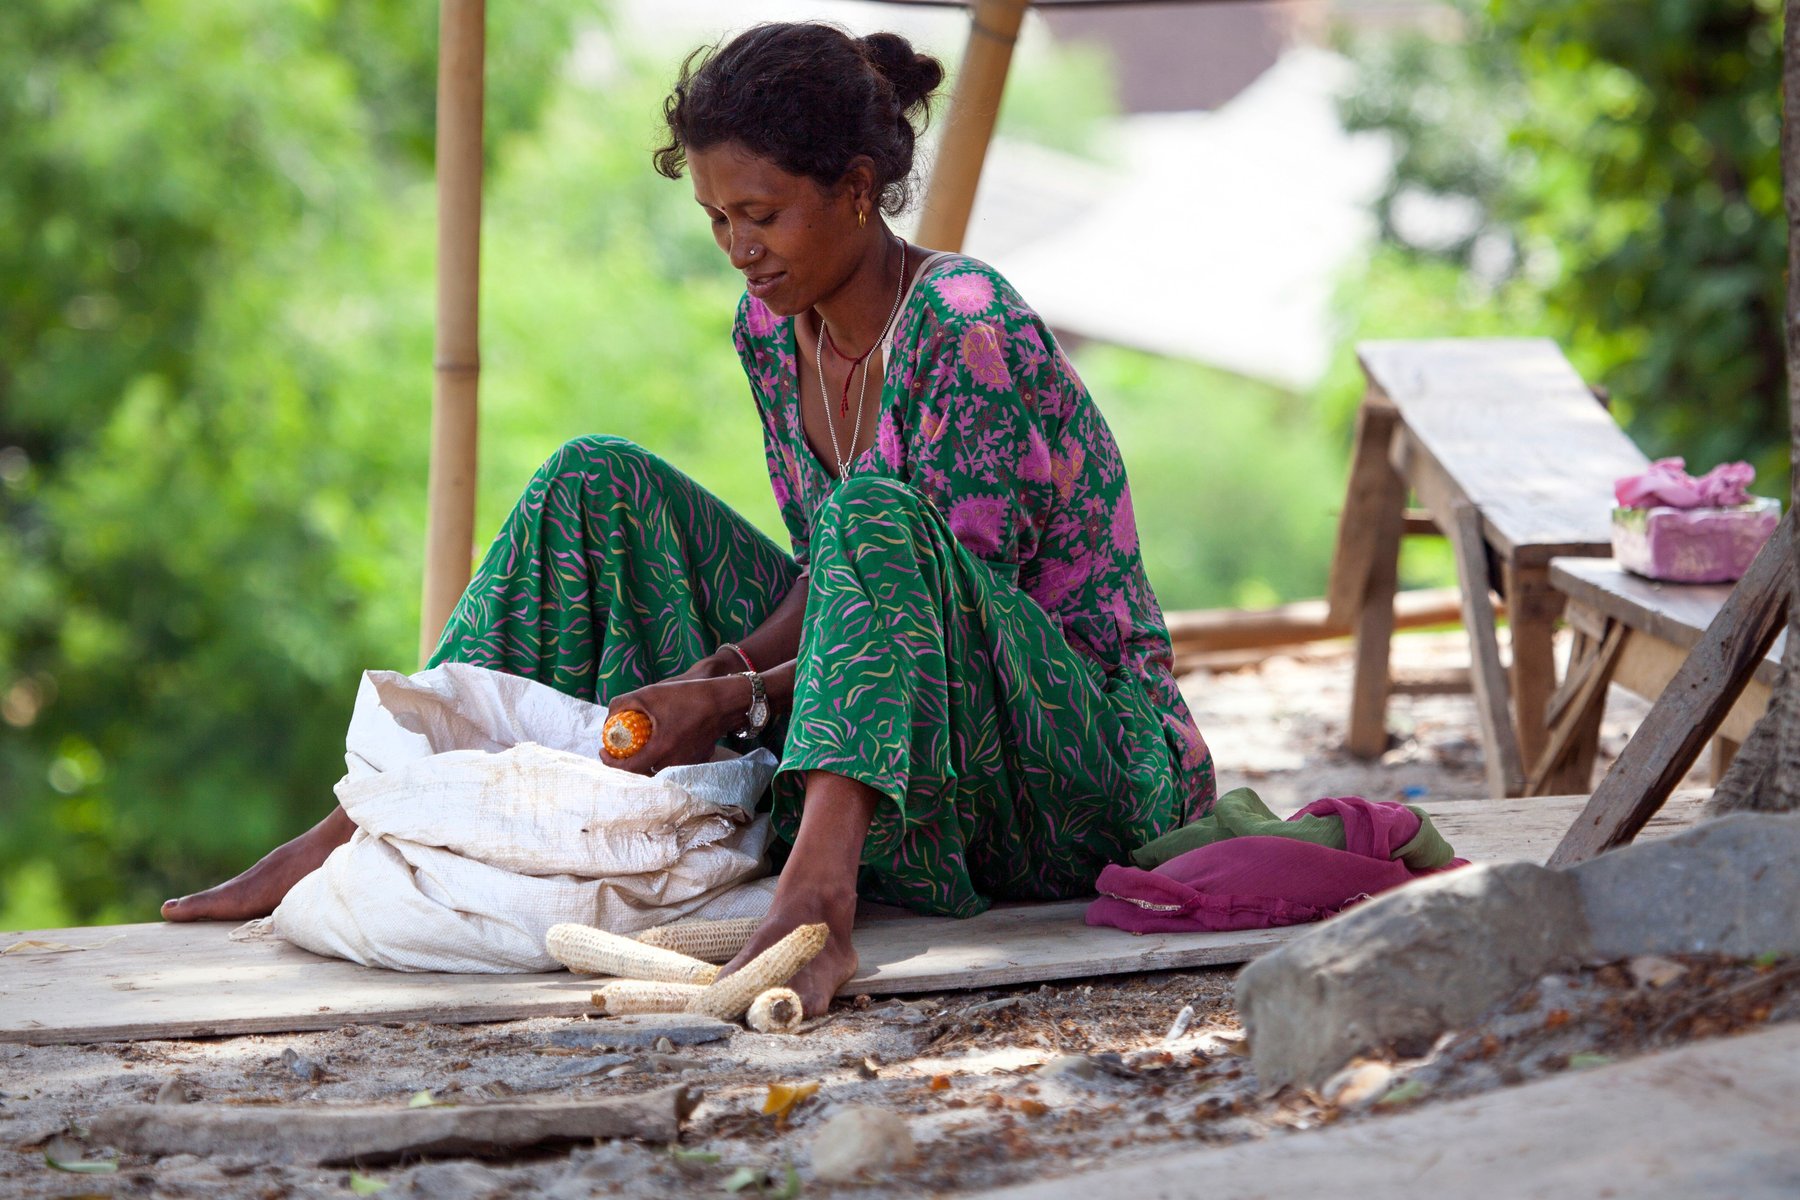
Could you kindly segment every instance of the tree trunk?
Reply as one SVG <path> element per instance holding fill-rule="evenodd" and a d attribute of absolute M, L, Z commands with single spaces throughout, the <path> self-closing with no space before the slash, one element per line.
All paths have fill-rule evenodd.
<path fill-rule="evenodd" d="M 1800 808 L 1800 698 L 1794 691 L 1800 684 L 1800 670 L 1784 669 L 1768 710 L 1717 789 L 1708 809 L 1709 815 L 1741 810 L 1794 811 Z M 1784 25 L 1781 159 L 1788 246 L 1787 303 L 1785 337 L 1790 424 L 1791 508 L 1800 498 L 1800 0 L 1786 0 Z M 1789 602 L 1786 660 L 1800 653 L 1800 603 Z M 1800 524 L 1796 524 L 1790 549 L 1790 587 L 1800 583 Z"/>

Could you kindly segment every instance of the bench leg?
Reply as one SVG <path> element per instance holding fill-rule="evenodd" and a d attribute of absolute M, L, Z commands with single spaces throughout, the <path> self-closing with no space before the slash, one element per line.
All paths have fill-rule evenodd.
<path fill-rule="evenodd" d="M 1740 743 L 1721 736 L 1714 738 L 1711 745 L 1710 782 L 1716 788 L 1728 770 L 1741 748 Z"/>
<path fill-rule="evenodd" d="M 1395 624 L 1394 603 L 1397 586 L 1397 562 L 1404 519 L 1405 485 L 1389 461 L 1387 450 L 1395 424 L 1391 410 L 1372 409 L 1367 403 L 1359 414 L 1358 444 L 1350 488 L 1356 503 L 1346 507 L 1347 520 L 1353 507 L 1366 523 L 1355 540 L 1360 544 L 1356 556 L 1367 566 L 1349 577 L 1360 575 L 1361 591 L 1351 610 L 1354 650 L 1353 686 L 1346 747 L 1355 757 L 1376 758 L 1387 750 L 1388 740 L 1385 718 L 1391 684 L 1390 651 Z"/>
<path fill-rule="evenodd" d="M 1545 748 L 1536 761 L 1527 784 L 1526 795 L 1585 793 L 1590 785 L 1608 687 L 1631 634 L 1627 628 L 1615 622 L 1608 622 L 1605 635 L 1597 647 L 1584 637 L 1580 655 L 1571 662 L 1567 680 L 1552 704 Z"/>
<path fill-rule="evenodd" d="M 1517 739 L 1509 716 L 1507 679 L 1500 662 L 1491 592 L 1492 586 L 1480 516 L 1473 504 L 1459 503 L 1448 535 L 1454 551 L 1462 597 L 1464 623 L 1469 635 L 1472 660 L 1471 676 L 1483 740 L 1487 789 L 1492 798 L 1517 796 L 1523 793 L 1525 781 Z"/>
<path fill-rule="evenodd" d="M 1509 563 L 1504 566 L 1508 616 L 1512 638 L 1512 659 L 1510 675 L 1514 725 L 1523 762 L 1537 763 L 1545 748 L 1548 704 L 1555 689 L 1554 627 L 1563 610 L 1564 598 L 1550 584 L 1547 566 L 1520 567 Z"/>

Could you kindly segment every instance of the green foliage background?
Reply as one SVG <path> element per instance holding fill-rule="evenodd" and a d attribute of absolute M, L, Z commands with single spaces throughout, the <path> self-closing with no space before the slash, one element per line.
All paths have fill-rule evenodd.
<path fill-rule="evenodd" d="M 1399 168 L 1378 209 L 1393 250 L 1371 266 L 1376 288 L 1420 286 L 1481 325 L 1556 336 L 1588 379 L 1610 389 L 1614 412 L 1651 456 L 1684 454 L 1692 470 L 1743 457 L 1758 466 L 1760 493 L 1787 495 L 1788 421 L 1782 330 L 1786 244 L 1779 157 L 1780 0 L 1460 0 L 1462 37 L 1370 37 L 1348 47 L 1363 69 L 1343 108 L 1349 127 L 1389 133 L 1399 150 Z M 1458 205 L 1471 216 L 1459 235 L 1420 238 L 1403 218 L 1406 204 L 1424 196 Z"/>

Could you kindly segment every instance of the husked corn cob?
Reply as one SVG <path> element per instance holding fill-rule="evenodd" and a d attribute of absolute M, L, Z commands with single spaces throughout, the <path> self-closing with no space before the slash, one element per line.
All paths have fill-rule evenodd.
<path fill-rule="evenodd" d="M 688 1010 L 734 1021 L 743 1017 L 756 997 L 769 989 L 783 986 L 804 966 L 823 950 L 829 935 L 829 927 L 823 923 L 799 926 L 737 971 L 714 981 L 690 1002 Z"/>
<path fill-rule="evenodd" d="M 637 940 L 645 944 L 669 949 L 703 961 L 722 964 L 728 962 L 740 952 L 761 925 L 762 918 L 737 918 L 721 920 L 691 919 L 654 927 L 636 935 Z"/>
<path fill-rule="evenodd" d="M 606 1015 L 623 1015 L 637 1013 L 681 1013 L 705 987 L 699 984 L 634 980 L 616 980 L 601 987 L 592 994 L 592 1002 Z"/>
<path fill-rule="evenodd" d="M 788 1033 L 794 1031 L 801 1022 L 804 1015 L 802 1001 L 797 993 L 785 987 L 767 989 L 756 997 L 748 1010 L 747 1023 L 752 1030 L 764 1033 Z"/>
<path fill-rule="evenodd" d="M 571 923 L 552 926 L 546 934 L 546 950 L 572 971 L 615 976 L 626 979 L 703 984 L 710 984 L 718 975 L 718 967 L 669 950 L 644 944 L 632 939 L 587 926 Z"/>

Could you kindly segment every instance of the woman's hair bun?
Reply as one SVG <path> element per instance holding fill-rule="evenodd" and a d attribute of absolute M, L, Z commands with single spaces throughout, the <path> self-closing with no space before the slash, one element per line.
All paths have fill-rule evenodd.
<path fill-rule="evenodd" d="M 943 81 L 945 72 L 941 63 L 934 57 L 917 52 L 907 38 L 893 32 L 876 32 L 857 39 L 865 56 L 873 68 L 888 80 L 903 113 L 927 101 Z"/>

